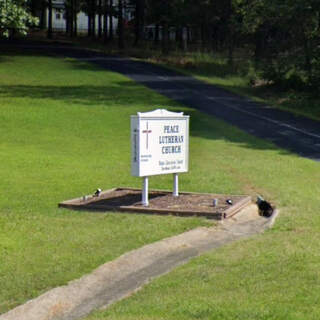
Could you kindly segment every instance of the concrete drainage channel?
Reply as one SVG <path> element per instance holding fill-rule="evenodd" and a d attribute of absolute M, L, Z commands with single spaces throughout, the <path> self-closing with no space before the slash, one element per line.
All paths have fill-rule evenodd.
<path fill-rule="evenodd" d="M 173 237 L 161 240 L 125 254 L 116 259 L 101 266 L 89 274 L 64 286 L 55 288 L 36 298 L 0 316 L 0 320 L 66 320 L 79 319 L 87 315 L 95 309 L 106 308 L 113 303 L 129 296 L 149 282 L 154 278 L 167 273 L 174 268 L 187 262 L 192 258 L 210 250 L 217 248 L 234 241 L 260 233 L 272 226 L 278 214 L 277 209 L 269 219 L 259 215 L 257 206 L 253 204 L 242 210 L 232 218 L 220 222 L 217 226 L 209 228 L 198 228 Z"/>

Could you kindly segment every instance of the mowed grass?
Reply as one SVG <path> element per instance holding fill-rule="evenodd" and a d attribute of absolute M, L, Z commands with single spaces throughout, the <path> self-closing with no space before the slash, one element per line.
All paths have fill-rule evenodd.
<path fill-rule="evenodd" d="M 53 287 L 58 286 L 89 272 L 101 264 L 113 259 L 127 251 L 201 225 L 209 225 L 204 219 L 165 217 L 127 214 L 76 212 L 57 208 L 58 202 L 94 192 L 97 187 L 105 189 L 121 186 L 141 187 L 141 180 L 130 176 L 130 115 L 160 107 L 166 108 L 173 104 L 168 100 L 138 85 L 119 75 L 97 69 L 94 65 L 74 60 L 30 55 L 25 56 L 12 53 L 0 56 L 0 183 L 0 314 Z M 170 188 L 172 178 L 168 176 L 151 180 L 150 187 Z"/>
<path fill-rule="evenodd" d="M 188 190 L 209 192 L 261 194 L 280 208 L 280 214 L 273 229 L 246 240 L 242 240 L 206 254 L 162 277 L 153 281 L 137 293 L 103 311 L 93 312 L 86 320 L 110 319 L 115 320 L 167 319 L 254 320 L 292 320 L 319 319 L 320 309 L 320 178 L 319 162 L 301 158 L 289 152 L 277 148 L 271 143 L 254 138 L 209 116 L 190 110 L 192 123 L 191 134 L 191 172 L 184 177 L 184 185 Z M 231 78 L 229 85 L 233 86 Z"/>
<path fill-rule="evenodd" d="M 240 185 L 239 191 L 251 194 L 259 193 L 274 201 L 281 210 L 274 228 L 260 235 L 231 244 L 206 254 L 175 270 L 169 274 L 155 280 L 133 296 L 112 306 L 108 310 L 96 312 L 86 318 L 87 320 L 110 319 L 115 320 L 172 319 L 249 320 L 294 320 L 319 319 L 320 308 L 320 232 L 319 183 L 320 179 L 319 164 L 270 147 L 267 143 L 258 145 L 265 148 L 254 148 L 254 144 L 247 143 L 253 139 L 225 125 L 221 126 L 208 116 L 208 121 L 203 121 L 202 130 L 211 130 L 224 139 L 207 139 L 199 138 L 198 150 L 203 156 L 197 165 L 209 169 L 207 176 L 205 169 L 201 174 L 203 183 L 207 185 L 207 189 L 215 188 L 219 190 L 219 177 L 215 180 L 214 175 L 220 176 L 223 171 L 226 181 Z M 234 140 L 243 140 L 243 144 Z"/>
<path fill-rule="evenodd" d="M 0 226 L 2 231 L 1 235 L 0 294 L 2 312 L 49 288 L 75 278 L 127 250 L 176 232 L 205 223 L 199 220 L 127 215 L 82 213 L 56 209 L 57 202 L 80 195 L 100 186 L 104 189 L 120 185 L 140 186 L 140 180 L 130 177 L 129 158 L 129 115 L 141 111 L 147 111 L 159 106 L 173 110 L 182 110 L 191 115 L 190 172 L 181 176 L 181 188 L 186 191 L 261 194 L 281 208 L 281 214 L 272 230 L 247 240 L 243 240 L 211 252 L 154 281 L 133 296 L 114 305 L 106 311 L 93 313 L 87 319 L 273 319 L 318 319 L 320 291 L 320 232 L 319 185 L 320 177 L 319 164 L 276 148 L 270 143 L 256 139 L 235 128 L 204 114 L 179 106 L 139 86 L 120 76 L 96 69 L 87 63 L 41 57 L 4 57 L 0 66 L 1 93 L 1 159 L 0 176 L 2 181 Z M 151 179 L 151 188 L 168 188 L 172 184 L 170 175 Z"/>

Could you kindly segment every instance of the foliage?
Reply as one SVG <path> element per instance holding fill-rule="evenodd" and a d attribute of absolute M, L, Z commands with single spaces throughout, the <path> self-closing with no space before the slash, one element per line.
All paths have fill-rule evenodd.
<path fill-rule="evenodd" d="M 154 51 L 150 51 L 147 55 L 153 57 L 148 60 L 157 63 L 162 64 L 177 71 L 196 77 L 203 81 L 222 87 L 237 94 L 246 96 L 253 100 L 265 103 L 287 111 L 317 120 L 320 120 L 320 108 L 318 90 L 311 91 L 301 91 L 304 86 L 305 89 L 305 83 L 301 83 L 301 77 L 291 71 L 287 80 L 281 82 L 281 87 L 273 85 L 261 79 L 261 70 L 259 73 L 254 67 L 254 61 L 248 57 L 243 55 L 246 51 L 237 50 L 235 54 L 235 60 L 238 62 L 231 67 L 225 54 L 193 52 L 193 53 L 172 52 L 169 56 L 164 57 L 159 55 Z M 296 87 L 296 91 L 291 89 Z M 139 58 L 145 58 L 145 55 Z"/>
<path fill-rule="evenodd" d="M 319 1 L 309 0 L 305 1 L 297 0 L 276 0 L 268 1 L 256 0 L 246 1 L 238 0 L 238 9 L 241 13 L 243 17 L 243 31 L 253 37 L 254 41 L 256 59 L 259 61 L 266 79 L 275 83 L 280 84 L 289 80 L 289 87 L 297 82 L 292 80 L 291 74 L 294 73 L 298 83 L 304 83 L 308 86 L 313 86 L 319 72 L 318 56 L 318 50 L 320 42 L 320 6 Z"/>
<path fill-rule="evenodd" d="M 38 19 L 32 16 L 29 12 L 27 8 L 27 0 L 0 0 L 0 33 L 6 37 L 12 36 L 12 33 L 17 32 L 22 34 L 26 34 L 29 26 L 34 25 L 38 23 Z"/>
<path fill-rule="evenodd" d="M 158 47 L 161 39 L 162 54 L 166 55 L 174 48 L 179 48 L 185 50 L 192 48 L 206 52 L 227 52 L 230 66 L 234 65 L 234 54 L 237 49 L 245 49 L 247 55 L 255 57 L 255 69 L 267 82 L 272 83 L 283 89 L 297 89 L 317 94 L 320 81 L 320 64 L 319 60 L 320 36 L 320 2 L 316 0 L 181 0 L 124 0 L 117 2 L 110 0 L 64 0 L 67 12 L 67 33 L 72 36 L 77 36 L 75 18 L 79 10 L 84 10 L 88 16 L 89 36 L 96 37 L 94 16 L 99 14 L 98 37 L 104 32 L 104 42 L 109 44 L 113 38 L 113 33 L 120 38 L 119 46 L 128 47 L 128 41 L 134 37 L 130 33 L 135 33 L 134 46 L 144 44 L 142 40 L 150 39 L 150 29 L 143 34 L 144 26 L 148 25 L 153 31 L 154 47 Z M 134 11 L 134 28 L 128 28 L 125 38 L 119 27 L 117 32 L 111 32 L 107 27 L 101 30 L 101 21 L 113 17 L 120 18 L 119 4 L 124 8 L 129 8 Z M 31 8 L 39 7 L 39 0 L 28 0 Z M 14 3 L 25 0 L 6 0 L 10 3 Z"/>
<path fill-rule="evenodd" d="M 67 31 L 73 30 L 72 23 L 80 9 L 88 14 L 88 35 L 96 38 L 94 16 L 99 15 L 98 22 L 115 16 L 119 22 L 121 12 L 119 5 L 134 11 L 134 28 L 128 28 L 125 38 L 121 28 L 114 34 L 121 38 L 118 42 L 120 47 L 129 47 L 128 41 L 134 37 L 134 46 L 146 44 L 142 40 L 154 40 L 153 47 L 158 47 L 161 42 L 162 55 L 167 55 L 174 48 L 186 49 L 194 48 L 203 52 L 227 52 L 229 65 L 233 66 L 235 62 L 234 56 L 237 49 L 244 49 L 247 55 L 255 58 L 256 73 L 262 74 L 263 79 L 285 90 L 291 89 L 310 92 L 317 95 L 320 81 L 320 64 L 319 60 L 320 36 L 320 2 L 316 0 L 200 0 L 123 0 L 117 3 L 110 0 L 65 0 L 67 15 Z M 107 28 L 102 31 L 99 23 L 98 38 L 104 33 L 104 42 L 109 44 L 113 38 L 113 32 Z M 35 7 L 40 0 L 30 0 L 31 7 Z M 73 32 L 66 32 L 72 36 L 77 34 L 75 24 Z M 143 29 L 147 25 L 149 29 Z M 150 27 L 152 31 L 150 37 Z"/>
<path fill-rule="evenodd" d="M 320 2 L 315 0 L 273 0 L 269 1 L 263 0 L 202 0 L 198 1 L 190 0 L 160 1 L 149 0 L 147 10 L 149 14 L 149 22 L 163 23 L 165 21 L 178 32 L 182 26 L 188 26 L 192 31 L 192 37 L 190 41 L 197 42 L 201 41 L 201 48 L 207 50 L 211 47 L 215 50 L 228 50 L 229 62 L 233 64 L 234 48 L 246 48 L 247 54 L 251 54 L 252 50 L 256 61 L 255 67 L 265 80 L 283 89 L 303 90 L 317 93 L 320 80 L 319 48 L 320 44 Z"/>

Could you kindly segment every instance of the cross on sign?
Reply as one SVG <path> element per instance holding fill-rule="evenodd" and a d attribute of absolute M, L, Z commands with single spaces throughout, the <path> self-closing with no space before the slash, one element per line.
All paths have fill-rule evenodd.
<path fill-rule="evenodd" d="M 146 134 L 146 149 L 148 149 L 148 137 L 151 132 L 152 134 L 152 131 L 148 129 L 148 121 L 146 124 L 146 130 L 144 130 L 141 132 Z"/>

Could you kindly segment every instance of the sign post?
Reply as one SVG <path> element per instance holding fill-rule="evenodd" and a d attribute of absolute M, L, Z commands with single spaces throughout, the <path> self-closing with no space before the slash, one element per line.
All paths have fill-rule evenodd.
<path fill-rule="evenodd" d="M 147 206 L 149 205 L 148 192 L 148 177 L 143 177 L 143 181 L 142 198 L 142 204 L 143 206 Z"/>
<path fill-rule="evenodd" d="M 143 205 L 148 206 L 148 177 L 153 175 L 168 174 L 173 174 L 173 196 L 179 196 L 178 185 L 178 173 L 188 172 L 189 136 L 189 117 L 179 113 L 172 112 L 162 109 L 158 109 L 154 111 L 142 113 L 138 112 L 136 116 L 131 116 L 131 143 L 132 155 L 131 164 L 133 176 L 143 177 L 143 184 L 142 201 Z"/>
<path fill-rule="evenodd" d="M 179 188 L 178 179 L 178 175 L 179 174 L 175 173 L 173 175 L 173 196 L 177 197 L 178 195 L 179 197 Z"/>

